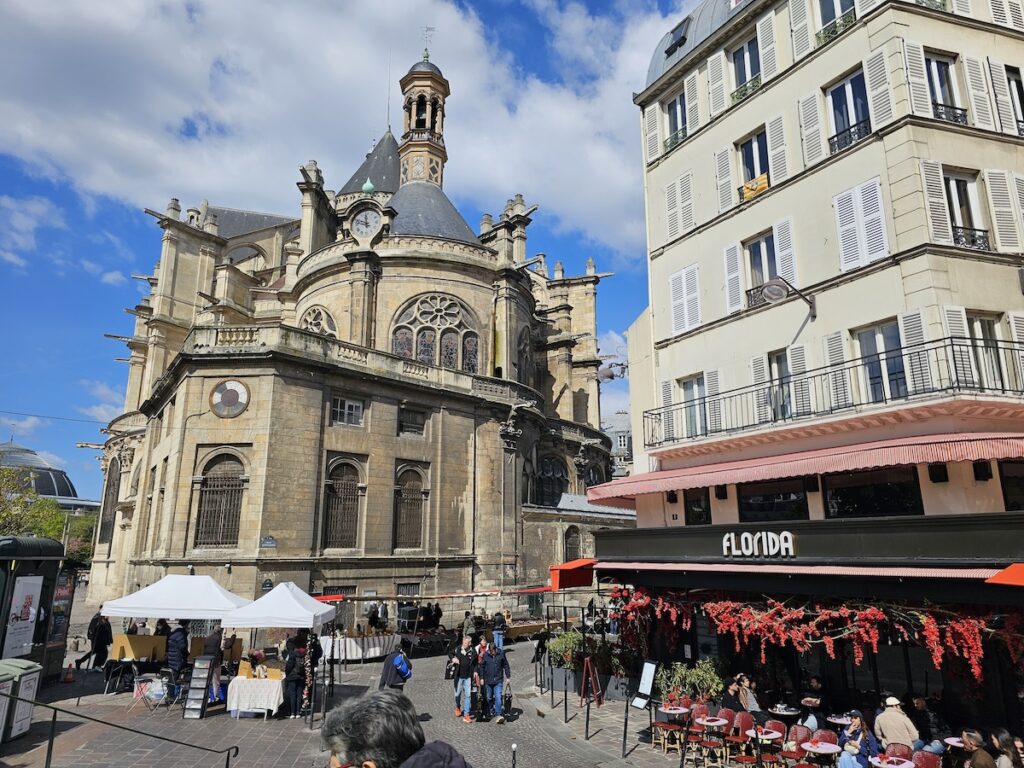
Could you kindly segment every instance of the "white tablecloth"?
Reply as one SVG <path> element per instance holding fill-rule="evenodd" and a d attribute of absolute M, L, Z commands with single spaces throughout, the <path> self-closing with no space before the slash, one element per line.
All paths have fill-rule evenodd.
<path fill-rule="evenodd" d="M 370 636 L 342 637 L 332 639 L 327 636 L 321 636 L 320 641 L 326 659 L 336 658 L 340 660 L 356 661 L 368 659 L 383 658 L 398 647 L 401 636 L 396 634 Z"/>
<path fill-rule="evenodd" d="M 227 694 L 227 709 L 248 711 L 267 710 L 274 712 L 284 703 L 283 680 L 234 677 L 229 684 Z"/>

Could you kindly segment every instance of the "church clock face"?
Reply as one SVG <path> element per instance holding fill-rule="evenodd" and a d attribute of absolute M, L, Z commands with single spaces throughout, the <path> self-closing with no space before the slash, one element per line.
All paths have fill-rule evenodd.
<path fill-rule="evenodd" d="M 381 222 L 381 215 L 376 211 L 371 209 L 362 211 L 356 215 L 352 223 L 352 230 L 354 234 L 360 237 L 367 237 L 376 233 L 380 226 Z"/>
<path fill-rule="evenodd" d="M 221 418 L 235 418 L 245 411 L 249 403 L 250 397 L 248 388 L 241 382 L 237 380 L 227 380 L 218 384 L 211 393 L 210 398 L 211 409 L 215 415 Z"/>

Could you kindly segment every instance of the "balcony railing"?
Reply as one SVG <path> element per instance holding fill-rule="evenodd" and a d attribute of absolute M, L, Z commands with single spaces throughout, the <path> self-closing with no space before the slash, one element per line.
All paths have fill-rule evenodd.
<path fill-rule="evenodd" d="M 835 154 L 848 148 L 871 135 L 871 127 L 869 119 L 865 119 L 851 126 L 847 129 L 829 138 L 830 154 Z"/>
<path fill-rule="evenodd" d="M 948 11 L 948 4 L 946 0 L 914 0 L 915 3 L 923 7 L 924 7 L 939 11 Z"/>
<path fill-rule="evenodd" d="M 991 250 L 990 243 L 989 234 L 987 230 L 969 228 L 952 225 L 953 241 L 954 245 L 986 251 Z"/>
<path fill-rule="evenodd" d="M 935 118 L 949 122 L 964 125 L 968 124 L 966 109 L 933 101 L 933 114 Z"/>
<path fill-rule="evenodd" d="M 683 126 L 668 136 L 664 142 L 664 148 L 666 152 L 685 140 L 687 136 L 687 127 Z"/>
<path fill-rule="evenodd" d="M 758 196 L 770 188 L 770 183 L 769 172 L 765 172 L 759 176 L 746 182 L 738 188 L 738 197 L 740 203 L 750 200 Z"/>
<path fill-rule="evenodd" d="M 746 292 L 746 305 L 748 309 L 751 309 L 768 303 L 762 294 L 762 288 L 760 285 L 749 289 Z"/>
<path fill-rule="evenodd" d="M 413 141 L 428 141 L 443 147 L 444 145 L 443 137 L 434 131 L 427 129 L 414 128 L 409 130 L 403 137 L 404 140 Z"/>
<path fill-rule="evenodd" d="M 760 88 L 762 84 L 762 79 L 759 73 L 731 93 L 731 103 L 734 105 L 745 99 Z"/>
<path fill-rule="evenodd" d="M 1024 396 L 1024 343 L 951 337 L 852 360 L 838 366 L 823 367 L 781 380 L 746 387 L 646 411 L 643 416 L 645 448 L 650 448 L 719 435 L 734 434 L 774 425 L 811 421 L 835 415 L 960 392 L 984 393 L 1017 398 Z"/>
<path fill-rule="evenodd" d="M 1019 119 L 1016 121 L 1017 125 L 1018 135 L 1020 136 L 1024 136 L 1024 120 Z"/>
<path fill-rule="evenodd" d="M 835 19 L 816 33 L 816 43 L 817 47 L 821 47 L 837 37 L 844 31 L 852 26 L 857 22 L 856 9 L 852 8 Z"/>

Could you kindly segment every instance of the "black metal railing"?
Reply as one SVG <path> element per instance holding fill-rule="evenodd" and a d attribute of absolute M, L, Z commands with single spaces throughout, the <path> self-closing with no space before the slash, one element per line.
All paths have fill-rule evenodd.
<path fill-rule="evenodd" d="M 770 187 L 770 176 L 768 171 L 746 182 L 737 188 L 738 192 L 738 199 L 740 203 L 750 200 L 767 191 Z"/>
<path fill-rule="evenodd" d="M 412 128 L 403 136 L 403 140 L 420 141 L 429 141 L 440 146 L 444 146 L 443 137 L 439 134 L 432 130 L 423 128 Z"/>
<path fill-rule="evenodd" d="M 676 442 L 700 439 L 710 436 L 738 433 L 771 425 L 813 420 L 831 415 L 958 392 L 982 393 L 1018 397 L 1024 396 L 1024 342 L 978 341 L 963 337 L 949 337 L 845 362 L 841 365 L 818 368 L 780 380 L 752 385 L 643 412 L 645 447 L 652 448 Z"/>
<path fill-rule="evenodd" d="M 1024 120 L 1019 119 L 1016 121 L 1018 134 L 1020 136 L 1024 136 Z"/>
<path fill-rule="evenodd" d="M 762 294 L 762 286 L 758 285 L 746 291 L 746 308 L 751 309 L 768 303 Z"/>
<path fill-rule="evenodd" d="M 731 104 L 735 105 L 749 96 L 760 88 L 762 84 L 762 78 L 760 73 L 751 78 L 745 83 L 732 92 L 731 97 Z"/>
<path fill-rule="evenodd" d="M 821 47 L 837 37 L 844 31 L 854 25 L 857 19 L 855 7 L 851 9 L 835 19 L 816 33 L 816 46 Z"/>
<path fill-rule="evenodd" d="M 687 136 L 687 127 L 683 126 L 668 136 L 664 142 L 664 148 L 666 152 L 685 140 Z"/>
<path fill-rule="evenodd" d="M 947 0 L 914 0 L 915 3 L 923 7 L 924 7 L 939 11 L 948 11 L 948 5 Z"/>
<path fill-rule="evenodd" d="M 952 228 L 953 241 L 954 245 L 986 251 L 991 250 L 988 230 L 977 229 L 957 226 L 953 225 Z"/>
<path fill-rule="evenodd" d="M 966 109 L 933 101 L 933 114 L 935 118 L 949 122 L 964 125 L 968 124 Z"/>
<path fill-rule="evenodd" d="M 852 146 L 870 135 L 872 130 L 869 119 L 865 119 L 852 125 L 847 129 L 836 134 L 829 139 L 830 154 L 835 154 L 844 150 Z"/>

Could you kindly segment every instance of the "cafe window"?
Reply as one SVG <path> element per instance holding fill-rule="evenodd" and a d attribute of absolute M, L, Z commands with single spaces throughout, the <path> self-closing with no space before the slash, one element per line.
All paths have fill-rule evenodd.
<path fill-rule="evenodd" d="M 924 512 L 916 466 L 899 466 L 822 476 L 822 481 L 825 503 L 826 518 L 853 518 L 922 515 Z"/>
<path fill-rule="evenodd" d="M 710 497 L 709 488 L 701 488 L 687 489 L 683 491 L 685 522 L 686 526 L 695 525 L 706 525 L 711 523 Z"/>
<path fill-rule="evenodd" d="M 1004 500 L 1005 511 L 1024 511 L 1024 461 L 999 461 L 999 468 Z"/>
<path fill-rule="evenodd" d="M 741 523 L 754 523 L 799 520 L 808 519 L 808 506 L 803 480 L 799 478 L 767 482 L 738 485 L 739 509 L 739 518 Z"/>

